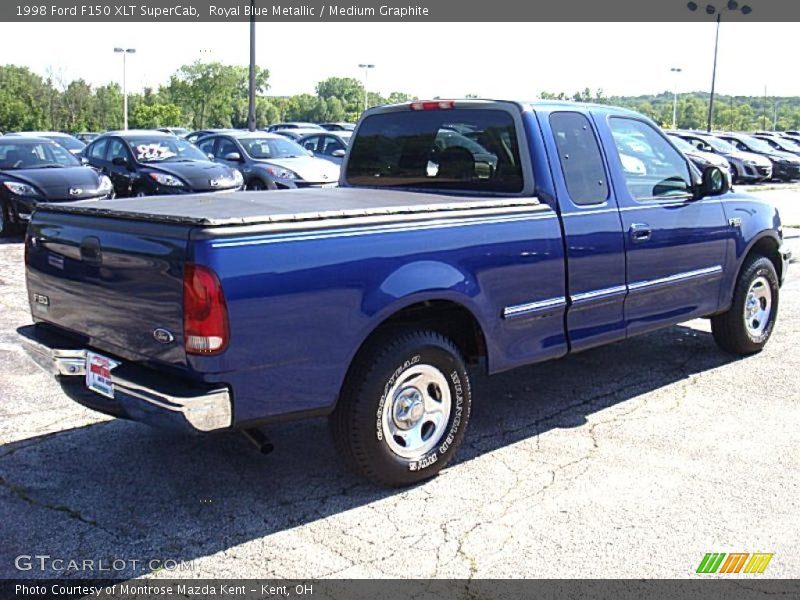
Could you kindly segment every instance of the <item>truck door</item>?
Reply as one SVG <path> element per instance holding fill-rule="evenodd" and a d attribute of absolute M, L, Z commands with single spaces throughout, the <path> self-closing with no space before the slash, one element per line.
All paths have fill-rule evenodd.
<path fill-rule="evenodd" d="M 731 235 L 719 197 L 695 199 L 693 189 L 696 176 L 686 159 L 654 125 L 633 116 L 613 116 L 607 119 L 608 129 L 605 147 L 618 150 L 614 159 L 609 161 L 617 191 L 626 246 L 628 295 L 624 304 L 628 336 L 710 314 L 717 310 L 728 239 Z"/>
<path fill-rule="evenodd" d="M 568 278 L 567 282 L 569 303 L 567 326 L 571 350 L 575 351 L 625 338 L 624 301 L 626 293 L 624 240 L 615 194 L 611 185 L 601 146 L 598 141 L 594 124 L 587 115 L 574 111 L 550 112 L 549 119 L 541 125 L 545 131 L 549 155 L 558 157 L 558 161 L 553 161 L 554 181 L 564 231 Z"/>

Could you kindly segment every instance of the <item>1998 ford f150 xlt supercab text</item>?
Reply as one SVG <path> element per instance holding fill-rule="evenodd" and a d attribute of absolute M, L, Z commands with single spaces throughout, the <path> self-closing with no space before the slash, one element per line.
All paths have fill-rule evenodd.
<path fill-rule="evenodd" d="M 607 106 L 469 100 L 420 102 L 370 109 L 359 123 L 343 167 L 339 188 L 86 202 L 41 207 L 33 216 L 26 243 L 27 283 L 34 324 L 20 330 L 31 354 L 56 375 L 73 399 L 102 412 L 151 424 L 205 432 L 235 429 L 250 431 L 276 420 L 329 414 L 338 450 L 353 469 L 379 484 L 404 485 L 432 476 L 451 459 L 466 430 L 472 399 L 467 364 L 485 365 L 490 374 L 576 352 L 699 317 L 711 317 L 714 337 L 724 350 L 742 355 L 760 351 L 773 332 L 787 260 L 778 213 L 768 204 L 730 190 L 720 170 L 711 166 L 701 175 L 651 121 L 637 114 Z"/>

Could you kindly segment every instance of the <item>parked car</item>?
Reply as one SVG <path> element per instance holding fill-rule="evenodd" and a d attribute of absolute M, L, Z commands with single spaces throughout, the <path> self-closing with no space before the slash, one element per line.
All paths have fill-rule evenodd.
<path fill-rule="evenodd" d="M 100 137 L 87 147 L 84 154 L 89 163 L 110 177 L 117 195 L 121 197 L 187 193 L 232 191 L 242 187 L 243 181 L 239 171 L 211 162 L 195 145 L 166 133 L 144 130 L 110 132 Z"/>
<path fill-rule="evenodd" d="M 297 143 L 305 149 L 313 153 L 316 157 L 327 160 L 336 164 L 341 165 L 353 132 L 348 131 L 330 131 L 332 132 L 304 134 L 297 139 Z"/>
<path fill-rule="evenodd" d="M 330 122 L 328 123 L 321 123 L 320 126 L 325 129 L 329 131 L 354 131 L 356 125 L 351 123 L 345 122 Z"/>
<path fill-rule="evenodd" d="M 270 125 L 265 130 L 268 132 L 277 132 L 278 130 L 295 129 L 313 129 L 320 130 L 324 129 L 320 125 L 306 122 L 283 122 Z"/>
<path fill-rule="evenodd" d="M 16 136 L 3 136 L 0 140 L 0 235 L 5 236 L 20 230 L 26 226 L 34 209 L 44 203 L 106 198 L 112 195 L 113 189 L 110 179 L 93 169 L 85 166 L 66 149 L 52 141 L 43 138 Z"/>
<path fill-rule="evenodd" d="M 785 131 L 784 134 L 788 136 L 790 136 L 794 138 L 800 138 L 800 131 Z"/>
<path fill-rule="evenodd" d="M 773 166 L 773 178 L 788 181 L 800 178 L 800 158 L 792 154 L 774 149 L 769 144 L 762 140 L 746 134 L 726 133 L 717 133 L 716 136 L 734 145 L 738 150 L 762 155 L 769 159 Z"/>
<path fill-rule="evenodd" d="M 175 137 L 183 138 L 190 133 L 189 129 L 181 127 L 160 127 L 162 128 L 157 128 L 157 130 L 164 133 L 168 133 L 177 136 Z"/>
<path fill-rule="evenodd" d="M 236 131 L 235 129 L 229 128 L 220 128 L 216 129 L 207 129 L 197 130 L 187 134 L 188 135 L 183 136 L 185 140 L 189 141 L 191 143 L 196 144 L 198 140 L 209 135 L 226 132 Z"/>
<path fill-rule="evenodd" d="M 713 152 L 727 159 L 731 166 L 732 181 L 736 183 L 743 182 L 754 182 L 772 179 L 772 162 L 767 158 L 758 154 L 741 151 L 728 142 L 715 136 L 694 132 L 676 131 L 675 134 L 685 140 L 699 150 L 706 152 Z"/>
<path fill-rule="evenodd" d="M 776 326 L 780 289 L 791 254 L 783 243 L 780 216 L 770 203 L 730 190 L 723 172 L 711 165 L 700 174 L 650 119 L 616 107 L 557 102 L 435 101 L 372 108 L 361 118 L 345 160 L 339 188 L 201 196 L 202 201 L 167 198 L 80 203 L 66 211 L 55 205 L 35 212 L 26 246 L 26 277 L 33 324 L 19 330 L 28 352 L 59 379 L 70 397 L 98 411 L 155 425 L 204 432 L 241 429 L 266 450 L 260 426 L 283 419 L 329 415 L 336 448 L 354 470 L 380 485 L 404 486 L 432 477 L 453 458 L 465 435 L 473 401 L 470 364 L 491 374 L 563 356 L 700 317 L 710 317 L 713 337 L 724 350 L 742 356 L 763 350 Z M 464 145 L 434 152 L 439 130 L 468 125 L 498 162 L 488 178 L 480 177 L 474 156 Z M 644 172 L 625 173 L 618 138 L 643 139 L 625 150 L 644 165 Z M 78 254 L 88 236 L 101 277 Z M 519 411 L 536 411 L 521 401 Z"/>
<path fill-rule="evenodd" d="M 59 132 L 47 131 L 30 131 L 26 132 L 7 133 L 6 135 L 11 136 L 38 137 L 48 139 L 57 143 L 75 155 L 80 155 L 86 146 L 86 144 L 75 137 L 71 135 Z"/>
<path fill-rule="evenodd" d="M 314 157 L 296 143 L 280 135 L 263 132 L 230 132 L 201 138 L 196 144 L 202 153 L 218 162 L 240 171 L 247 190 L 282 189 L 328 186 L 336 185 L 339 177 L 339 167 L 319 158 Z"/>
<path fill-rule="evenodd" d="M 679 150 L 684 153 L 701 172 L 708 166 L 715 166 L 722 170 L 728 178 L 731 185 L 733 182 L 733 174 L 730 162 L 720 155 L 708 152 L 703 152 L 690 143 L 674 133 L 669 132 L 668 136 Z"/>
<path fill-rule="evenodd" d="M 800 156 L 800 139 L 795 142 L 785 138 L 768 134 L 757 134 L 753 136 L 766 142 L 769 146 L 775 150 L 792 154 L 796 156 Z"/>
<path fill-rule="evenodd" d="M 100 133 L 94 132 L 80 132 L 75 134 L 75 138 L 87 145 L 93 140 L 100 136 Z"/>

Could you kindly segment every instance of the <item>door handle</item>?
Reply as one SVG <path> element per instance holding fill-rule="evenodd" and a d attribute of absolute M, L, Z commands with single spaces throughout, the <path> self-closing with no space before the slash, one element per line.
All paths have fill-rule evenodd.
<path fill-rule="evenodd" d="M 644 223 L 635 223 L 630 226 L 629 233 L 631 237 L 634 242 L 642 242 L 650 240 L 652 236 L 652 230 L 648 224 Z"/>

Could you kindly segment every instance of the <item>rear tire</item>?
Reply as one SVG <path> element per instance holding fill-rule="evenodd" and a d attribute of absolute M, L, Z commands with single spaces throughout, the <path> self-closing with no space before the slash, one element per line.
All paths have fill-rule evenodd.
<path fill-rule="evenodd" d="M 725 313 L 713 317 L 711 321 L 712 331 L 716 343 L 724 350 L 730 353 L 740 355 L 750 355 L 761 351 L 771 336 L 778 313 L 779 301 L 779 280 L 773 263 L 766 257 L 754 254 L 746 259 L 736 284 L 731 308 Z"/>
<path fill-rule="evenodd" d="M 427 330 L 412 330 L 383 336 L 360 353 L 349 373 L 336 409 L 329 420 L 338 452 L 350 469 L 379 485 L 394 487 L 409 485 L 433 477 L 451 460 L 462 440 L 469 420 L 471 405 L 471 387 L 463 358 L 452 341 L 436 332 Z"/>

